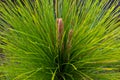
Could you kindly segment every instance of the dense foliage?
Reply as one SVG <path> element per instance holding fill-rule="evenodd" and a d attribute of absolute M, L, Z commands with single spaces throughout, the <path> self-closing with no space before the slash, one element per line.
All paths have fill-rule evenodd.
<path fill-rule="evenodd" d="M 120 8 L 118 5 L 118 1 L 116 0 L 108 1 L 110 0 L 56 0 L 55 3 L 51 0 L 36 0 L 32 1 L 28 0 L 16 0 L 16 2 L 12 2 L 11 0 L 4 1 L 0 1 L 0 46 L 3 50 L 0 59 L 0 80 L 120 80 L 120 39 L 119 41 L 120 35 L 120 11 L 119 13 Z"/>

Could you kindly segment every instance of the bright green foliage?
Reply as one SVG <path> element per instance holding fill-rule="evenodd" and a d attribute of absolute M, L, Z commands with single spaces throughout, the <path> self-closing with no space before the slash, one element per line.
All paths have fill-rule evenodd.
<path fill-rule="evenodd" d="M 27 0 L 22 0 L 23 2 L 18 0 L 14 3 L 10 0 L 6 0 L 6 2 L 0 2 L 0 36 L 1 42 L 0 46 L 3 50 L 4 59 L 0 57 L 0 80 L 120 80 L 120 39 L 119 41 L 120 35 L 120 17 L 119 19 L 120 13 L 120 7 L 116 7 L 119 1 L 114 0 L 114 2 L 108 2 L 108 0 L 58 0 L 57 4 L 55 9 L 52 0 L 34 0 L 34 2 Z M 59 38 L 58 27 L 55 16 L 55 12 L 57 18 L 62 18 L 64 25 L 64 30 L 62 33 L 62 38 L 60 41 Z"/>

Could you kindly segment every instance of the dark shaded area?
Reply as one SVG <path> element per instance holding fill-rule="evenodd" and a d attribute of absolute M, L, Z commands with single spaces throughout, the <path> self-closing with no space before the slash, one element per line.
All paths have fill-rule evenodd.
<path fill-rule="evenodd" d="M 3 51 L 1 47 L 0 49 L 0 53 L 4 52 Z"/>
<path fill-rule="evenodd" d="M 0 54 L 0 58 L 3 59 L 5 58 L 5 55 L 1 53 Z"/>

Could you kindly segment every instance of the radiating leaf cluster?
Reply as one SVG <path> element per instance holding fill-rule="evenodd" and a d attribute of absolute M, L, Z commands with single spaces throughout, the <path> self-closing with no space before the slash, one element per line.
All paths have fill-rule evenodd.
<path fill-rule="evenodd" d="M 120 21 L 120 8 L 117 0 L 112 1 L 106 0 L 56 0 L 55 4 L 52 0 L 16 0 L 16 2 L 13 2 L 10 0 L 3 1 L 5 2 L 0 1 L 0 46 L 3 50 L 2 56 L 3 54 L 4 58 L 0 56 L 0 80 L 112 80 L 119 80 L 120 78 Z M 58 18 L 62 18 L 64 25 L 64 30 L 62 39 L 59 43 L 58 36 L 59 34 L 57 33 L 58 27 L 56 21 Z M 71 29 L 73 31 L 71 41 L 70 47 L 68 47 L 69 33 Z"/>

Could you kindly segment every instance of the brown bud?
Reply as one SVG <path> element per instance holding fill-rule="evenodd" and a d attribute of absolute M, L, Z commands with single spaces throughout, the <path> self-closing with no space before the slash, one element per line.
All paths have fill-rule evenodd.
<path fill-rule="evenodd" d="M 60 19 L 57 19 L 58 31 L 60 33 L 62 33 L 64 27 L 63 23 L 62 18 L 58 18 Z"/>
<path fill-rule="evenodd" d="M 72 28 L 69 32 L 68 36 L 68 40 L 71 41 L 73 33 L 73 32 Z"/>
<path fill-rule="evenodd" d="M 71 46 L 71 41 L 73 33 L 73 30 L 71 29 L 68 34 L 68 39 L 67 46 L 68 52 L 70 50 Z"/>
<path fill-rule="evenodd" d="M 62 39 L 64 28 L 63 22 L 62 18 L 58 18 L 57 21 L 58 33 L 58 38 L 61 39 Z"/>

